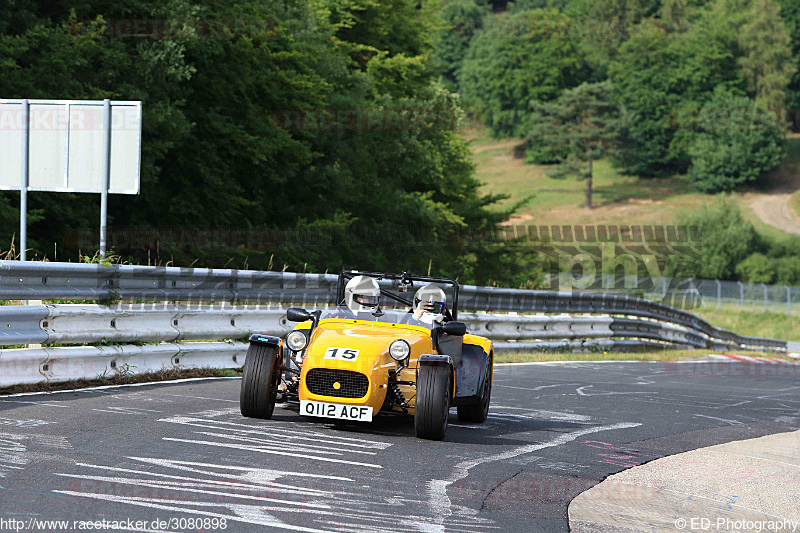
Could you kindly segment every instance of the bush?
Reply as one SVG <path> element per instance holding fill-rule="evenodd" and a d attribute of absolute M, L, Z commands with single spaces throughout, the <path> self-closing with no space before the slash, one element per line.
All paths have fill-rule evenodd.
<path fill-rule="evenodd" d="M 736 272 L 740 279 L 747 283 L 772 283 L 775 277 L 775 265 L 773 260 L 760 253 L 754 253 L 736 266 Z"/>
<path fill-rule="evenodd" d="M 747 97 L 739 96 L 727 90 L 718 88 L 710 101 L 703 106 L 697 131 L 694 135 L 689 150 L 691 161 L 688 176 L 698 190 L 711 193 L 741 189 L 745 185 L 755 183 L 768 172 L 777 168 L 786 154 L 782 133 L 775 123 L 774 118 Z"/>
<path fill-rule="evenodd" d="M 797 257 L 788 256 L 786 257 L 781 257 L 774 260 L 775 280 L 773 281 L 777 284 L 786 285 L 800 286 L 800 261 L 798 261 Z"/>
<path fill-rule="evenodd" d="M 684 214 L 680 219 L 680 224 L 698 227 L 701 247 L 700 255 L 691 266 L 692 274 L 698 277 L 709 279 L 733 279 L 738 264 L 763 248 L 764 244 L 752 225 L 742 218 L 738 205 L 730 198 L 720 196 L 702 209 Z"/>

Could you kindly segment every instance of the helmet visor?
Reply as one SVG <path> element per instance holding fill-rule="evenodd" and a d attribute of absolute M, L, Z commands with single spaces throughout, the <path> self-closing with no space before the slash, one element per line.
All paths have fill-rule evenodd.
<path fill-rule="evenodd" d="M 364 295 L 354 294 L 353 298 L 355 302 L 363 306 L 373 307 L 378 306 L 379 296 L 375 295 Z"/>
<path fill-rule="evenodd" d="M 415 297 L 415 305 L 418 307 L 422 305 L 425 310 L 431 312 L 435 314 L 443 314 L 445 307 L 445 302 L 429 301 L 423 301 Z"/>

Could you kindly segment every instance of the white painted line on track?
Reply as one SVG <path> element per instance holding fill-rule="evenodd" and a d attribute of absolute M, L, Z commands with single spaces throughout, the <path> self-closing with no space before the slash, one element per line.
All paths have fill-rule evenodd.
<path fill-rule="evenodd" d="M 452 514 L 451 501 L 446 491 L 450 485 L 467 477 L 471 469 L 486 463 L 505 460 L 544 449 L 559 446 L 573 441 L 582 436 L 599 432 L 640 427 L 642 423 L 626 422 L 611 425 L 592 427 L 565 433 L 549 442 L 526 445 L 496 454 L 461 462 L 455 466 L 451 475 L 445 480 L 432 480 L 427 483 L 428 499 L 429 505 L 437 521 L 436 527 L 429 531 L 445 532 L 444 520 Z"/>
<path fill-rule="evenodd" d="M 740 425 L 743 423 L 742 422 L 735 420 L 726 419 L 722 418 L 699 414 L 693 414 L 692 416 L 710 419 L 714 420 L 728 423 L 732 425 Z"/>
<path fill-rule="evenodd" d="M 191 505 L 196 508 L 188 509 L 180 505 L 185 502 L 163 499 L 126 497 L 118 495 L 92 494 L 73 491 L 62 491 L 58 490 L 54 493 L 91 498 L 99 500 L 121 503 L 126 503 L 154 509 L 182 512 L 190 512 L 195 515 L 201 515 L 269 527 L 275 529 L 299 531 L 311 533 L 334 533 L 330 531 L 287 524 L 277 519 L 264 511 L 286 511 L 286 507 L 276 508 L 261 507 L 257 509 L 250 509 L 240 504 L 235 506 L 240 512 L 253 511 L 246 516 L 231 515 L 197 509 L 196 507 L 219 507 L 228 508 L 234 504 L 202 502 L 192 502 Z"/>
<path fill-rule="evenodd" d="M 29 404 L 46 406 L 53 407 L 68 407 L 64 405 L 58 405 L 57 403 L 53 403 L 48 401 L 30 401 L 12 400 L 0 399 L 0 402 L 7 403 L 12 403 Z"/>
<path fill-rule="evenodd" d="M 600 396 L 623 395 L 652 394 L 659 394 L 655 391 L 649 392 L 591 392 L 585 392 L 584 389 L 593 388 L 593 385 L 588 385 L 581 387 L 577 388 L 576 391 L 579 396 Z"/>
<path fill-rule="evenodd" d="M 196 434 L 251 443 L 252 445 L 269 446 L 284 446 L 290 443 L 284 441 L 276 440 L 232 434 L 227 434 L 212 432 L 193 432 Z M 352 453 L 358 453 L 372 455 L 377 455 L 377 452 L 340 448 L 336 448 L 326 445 L 323 450 L 319 445 L 319 440 L 317 440 L 316 445 L 292 443 L 296 451 L 305 451 L 331 455 L 344 455 L 338 452 Z"/>
<path fill-rule="evenodd" d="M 236 493 L 192 488 L 206 483 L 196 480 L 192 482 L 180 482 L 164 481 L 107 476 L 88 476 L 84 474 L 70 474 L 56 473 L 58 476 L 104 482 L 129 485 L 134 485 L 144 487 L 195 493 L 226 497 L 234 496 L 239 499 L 248 499 L 286 505 L 291 507 L 297 505 L 296 501 L 283 499 L 279 499 L 262 496 L 258 496 Z M 330 505 L 320 503 L 308 502 L 304 502 L 303 506 L 320 509 L 331 509 Z M 263 491 L 266 487 L 256 487 Z"/>
<path fill-rule="evenodd" d="M 251 446 L 245 446 L 227 443 L 188 439 L 183 439 L 164 437 L 163 440 L 167 441 L 206 445 L 237 449 L 245 451 L 249 451 L 309 459 L 325 462 L 330 462 L 379 469 L 383 469 L 383 466 L 375 464 L 358 462 L 332 458 L 283 451 L 279 450 L 267 449 Z"/>
<path fill-rule="evenodd" d="M 318 443 L 322 439 L 333 441 L 338 445 L 344 445 L 362 448 L 383 449 L 389 448 L 393 444 L 376 441 L 324 434 L 313 430 L 307 430 L 298 424 L 293 424 L 292 428 L 271 425 L 261 429 L 257 426 L 241 423 L 180 416 L 174 416 L 169 418 L 159 420 L 159 422 L 167 422 L 211 429 L 236 431 L 242 433 L 250 433 L 275 437 L 277 432 L 283 432 L 285 437 L 301 440 L 313 440 Z"/>
<path fill-rule="evenodd" d="M 180 394 L 170 394 L 168 393 L 164 395 L 170 396 L 183 397 L 197 399 L 225 402 L 235 403 L 239 403 L 239 400 L 222 399 L 218 398 L 212 398 L 196 396 Z M 235 378 L 229 378 L 232 379 L 242 379 L 237 377 Z M 229 379 L 228 377 L 224 379 Z"/>
<path fill-rule="evenodd" d="M 221 380 L 240 380 L 242 377 L 237 376 L 233 377 L 214 377 L 188 378 L 172 380 L 137 383 L 114 385 L 110 385 L 53 391 L 32 392 L 18 393 L 0 396 L 0 399 L 5 398 L 39 395 L 49 395 L 65 393 L 84 392 L 98 391 L 112 389 L 136 387 L 166 384 L 178 384 L 198 381 Z"/>
<path fill-rule="evenodd" d="M 277 489 L 284 493 L 316 497 L 323 497 L 330 496 L 330 492 L 283 483 L 273 481 L 285 477 L 305 477 L 317 479 L 352 482 L 353 480 L 345 477 L 254 468 L 190 462 L 166 459 L 127 457 L 130 459 L 167 468 L 173 468 L 181 471 L 201 474 L 205 476 L 215 476 L 230 479 L 237 479 L 237 481 L 228 481 L 216 479 L 205 479 L 201 481 L 205 484 L 232 489 L 261 489 L 266 488 Z M 191 482 L 198 482 L 197 478 L 132 469 L 84 463 L 76 463 L 77 466 L 162 478 Z M 212 469 L 231 470 L 243 472 L 237 476 L 220 472 L 216 472 Z M 187 465 L 192 465 L 204 467 L 200 469 Z"/>

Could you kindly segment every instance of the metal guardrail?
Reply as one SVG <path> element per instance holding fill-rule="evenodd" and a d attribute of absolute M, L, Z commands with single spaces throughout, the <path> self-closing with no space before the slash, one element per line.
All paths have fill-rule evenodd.
<path fill-rule="evenodd" d="M 42 348 L 0 349 L 0 387 L 46 380 L 59 381 L 108 375 L 123 371 L 143 372 L 171 368 L 194 368 L 199 367 L 236 368 L 242 366 L 247 345 L 240 341 L 256 331 L 281 336 L 289 332 L 293 324 L 286 322 L 285 309 L 254 306 L 121 305 L 109 306 L 79 304 L 61 304 L 41 306 L 0 306 L 0 318 L 7 320 L 12 317 L 17 328 L 0 339 L 0 344 L 42 343 Z M 470 332 L 493 339 L 497 351 L 568 349 L 573 350 L 623 350 L 643 347 L 741 349 L 746 347 L 732 342 L 710 337 L 686 327 L 647 319 L 604 315 L 591 316 L 464 313 L 460 316 L 469 326 Z M 104 343 L 100 346 L 49 346 L 55 344 L 75 344 Z M 178 342 L 199 339 L 215 342 Z M 134 343 L 150 343 L 139 345 L 106 343 Z"/>
<path fill-rule="evenodd" d="M 191 301 L 206 302 L 300 304 L 319 306 L 334 304 L 337 276 L 330 274 L 307 274 L 219 269 L 196 269 L 192 268 L 40 262 L 0 261 L 0 301 L 13 299 L 184 302 Z M 707 336 L 743 345 L 780 349 L 785 346 L 785 341 L 741 336 L 733 332 L 714 327 L 696 315 L 686 311 L 648 300 L 624 295 L 525 290 L 462 285 L 460 293 L 459 309 L 463 311 L 594 314 L 628 315 L 676 324 L 695 330 Z"/>
<path fill-rule="evenodd" d="M 165 368 L 238 368 L 243 366 L 248 345 L 242 342 L 189 342 L 185 343 L 163 343 L 142 345 L 46 347 L 29 349 L 0 350 L 0 387 L 48 381 L 54 382 L 114 375 L 118 373 L 142 373 L 161 370 Z"/>
<path fill-rule="evenodd" d="M 289 330 L 284 307 L 292 303 L 315 307 L 333 304 L 338 276 L 332 275 L 84 264 L 0 261 L 0 299 L 110 300 L 148 303 L 82 304 L 60 304 L 25 306 L 0 306 L 0 346 L 44 344 L 160 343 L 141 346 L 129 345 L 52 347 L 0 350 L 0 385 L 89 377 L 116 372 L 126 364 L 139 372 L 166 367 L 216 366 L 231 368 L 241 366 L 246 345 L 238 342 L 178 342 L 194 340 L 216 341 L 244 339 L 252 332 L 282 335 Z M 645 346 L 722 349 L 793 351 L 786 341 L 743 336 L 713 326 L 692 313 L 647 300 L 620 295 L 521 290 L 466 285 L 460 291 L 460 319 L 468 323 L 472 332 L 493 339 L 497 350 L 588 349 L 623 349 Z M 211 301 L 224 305 L 173 303 Z"/>

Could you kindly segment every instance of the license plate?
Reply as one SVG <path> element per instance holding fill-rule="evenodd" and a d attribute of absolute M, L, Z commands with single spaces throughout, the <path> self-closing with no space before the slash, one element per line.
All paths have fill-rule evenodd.
<path fill-rule="evenodd" d="M 301 400 L 301 414 L 309 416 L 368 422 L 372 421 L 372 408 L 365 406 L 348 405 L 306 400 Z"/>

